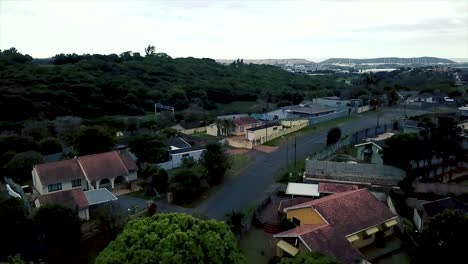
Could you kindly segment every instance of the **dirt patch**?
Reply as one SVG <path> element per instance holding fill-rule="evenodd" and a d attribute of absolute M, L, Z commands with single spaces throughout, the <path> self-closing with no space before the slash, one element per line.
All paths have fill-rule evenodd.
<path fill-rule="evenodd" d="M 227 153 L 231 155 L 244 155 L 249 153 L 252 151 L 249 149 L 236 148 L 232 148 L 227 150 Z"/>
<path fill-rule="evenodd" d="M 265 153 L 271 153 L 277 150 L 279 148 L 277 147 L 263 145 L 259 145 L 259 146 L 254 147 L 254 149 Z"/>

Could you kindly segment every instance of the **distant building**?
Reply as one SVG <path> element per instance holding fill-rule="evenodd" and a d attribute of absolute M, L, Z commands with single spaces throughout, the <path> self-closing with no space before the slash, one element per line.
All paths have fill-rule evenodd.
<path fill-rule="evenodd" d="M 316 104 L 308 104 L 303 106 L 299 105 L 286 107 L 282 108 L 283 109 L 287 112 L 300 118 L 307 118 L 319 116 L 329 114 L 337 111 L 337 109 L 326 105 Z"/>
<path fill-rule="evenodd" d="M 378 164 L 383 165 L 383 161 L 382 157 L 383 149 L 386 145 L 385 141 L 394 135 L 394 133 L 386 133 L 377 137 L 365 139 L 363 143 L 357 144 L 355 146 L 357 153 L 357 159 L 365 161 L 369 163 Z"/>
<path fill-rule="evenodd" d="M 217 118 L 227 123 L 223 124 L 221 122 L 217 122 L 210 124 L 207 128 L 207 134 L 215 136 L 220 136 L 224 134 L 226 136 L 231 135 L 238 136 L 242 135 L 246 135 L 247 129 L 253 128 L 264 124 L 264 122 L 257 119 L 251 116 L 245 115 L 232 115 L 228 116 L 220 116 Z"/>
<path fill-rule="evenodd" d="M 158 166 L 167 170 L 170 170 L 181 166 L 184 158 L 193 158 L 196 162 L 200 159 L 204 151 L 206 150 L 205 146 L 192 146 L 187 142 L 179 137 L 177 137 L 172 139 L 170 143 L 169 160 L 165 162 L 159 163 Z"/>
<path fill-rule="evenodd" d="M 317 98 L 312 101 L 315 105 L 316 104 L 324 105 L 340 109 L 346 108 L 350 106 L 351 105 L 351 101 L 342 99 L 339 97 L 335 96 L 331 96 L 329 97 L 325 97 Z"/>
<path fill-rule="evenodd" d="M 409 119 L 404 122 L 402 126 L 403 128 L 403 132 L 406 133 L 415 133 L 417 134 L 424 129 L 421 125 L 421 123 L 420 121 L 412 120 Z"/>

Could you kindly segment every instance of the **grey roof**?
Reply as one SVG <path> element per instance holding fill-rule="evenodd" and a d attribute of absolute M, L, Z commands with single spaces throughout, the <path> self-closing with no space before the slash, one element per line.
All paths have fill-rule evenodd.
<path fill-rule="evenodd" d="M 177 154 L 191 152 L 191 151 L 204 150 L 205 148 L 205 146 L 193 146 L 189 148 L 178 149 L 169 151 L 170 154 Z"/>
<path fill-rule="evenodd" d="M 337 110 L 336 109 L 329 106 L 318 104 L 310 104 L 308 105 L 303 107 L 298 105 L 294 106 L 288 106 L 281 108 L 292 113 L 305 114 L 310 114 L 310 115 L 328 112 L 332 112 Z"/>
<path fill-rule="evenodd" d="M 466 204 L 458 200 L 451 197 L 447 197 L 449 198 L 445 198 L 438 200 L 422 204 L 422 207 L 428 216 L 431 217 L 442 212 L 446 209 L 458 210 L 466 214 L 468 214 L 468 204 Z"/>
<path fill-rule="evenodd" d="M 84 193 L 88 201 L 89 205 L 94 205 L 99 204 L 110 201 L 117 200 L 118 198 L 108 190 L 104 188 L 101 188 L 101 189 L 85 191 Z"/>
<path fill-rule="evenodd" d="M 171 146 L 181 149 L 185 148 L 189 148 L 192 146 L 186 142 L 186 141 L 179 137 L 174 137 L 176 138 L 172 138 L 169 144 Z"/>
<path fill-rule="evenodd" d="M 271 122 L 273 123 L 268 123 L 267 125 L 263 125 L 255 127 L 249 128 L 246 130 L 250 131 L 254 131 L 263 129 L 268 128 L 279 126 L 281 126 L 281 124 L 276 122 Z"/>
<path fill-rule="evenodd" d="M 306 163 L 305 177 L 311 178 L 343 181 L 368 183 L 373 184 L 394 186 L 398 184 L 398 182 L 404 178 L 406 174 L 403 170 L 392 166 L 373 164 L 353 164 L 341 162 L 322 161 L 312 160 L 307 160 Z"/>

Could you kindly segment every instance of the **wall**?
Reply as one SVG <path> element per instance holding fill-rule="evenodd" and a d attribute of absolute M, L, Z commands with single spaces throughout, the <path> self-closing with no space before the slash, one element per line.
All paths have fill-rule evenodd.
<path fill-rule="evenodd" d="M 156 164 L 161 168 L 162 168 L 166 170 L 169 170 L 180 167 L 182 163 L 183 154 L 189 154 L 189 157 L 192 157 L 196 162 L 200 159 L 202 152 L 203 154 L 204 149 L 200 149 L 202 150 L 197 150 L 183 153 L 171 154 L 170 153 L 171 160 L 162 163 Z"/>
<path fill-rule="evenodd" d="M 383 161 L 381 156 L 381 152 L 382 150 L 375 145 L 374 144 L 370 144 L 372 145 L 372 153 L 370 162 L 373 164 L 378 164 L 383 165 Z M 364 154 L 364 150 L 366 150 L 366 145 L 363 145 L 356 147 L 357 151 L 357 159 L 361 160 L 365 160 Z"/>
<path fill-rule="evenodd" d="M 366 112 L 372 109 L 371 108 L 369 105 L 367 105 L 365 106 L 357 107 L 356 109 L 356 113 L 361 113 Z"/>
<path fill-rule="evenodd" d="M 421 217 L 418 212 L 416 208 L 414 208 L 413 216 L 413 220 L 417 229 L 421 232 L 422 230 L 422 221 Z"/>
<path fill-rule="evenodd" d="M 128 182 L 132 181 L 137 180 L 137 173 L 136 171 L 132 173 L 130 173 L 125 177 L 127 182 Z"/>
<path fill-rule="evenodd" d="M 34 169 L 33 168 L 32 173 L 33 183 L 34 187 L 39 193 L 40 194 L 44 194 L 48 192 L 47 186 L 43 186 L 39 178 L 36 170 Z"/>
<path fill-rule="evenodd" d="M 364 238 L 365 231 L 361 232 L 355 235 L 358 235 L 360 239 L 356 241 L 352 242 L 352 245 L 358 249 L 369 245 L 375 242 L 378 233 L 383 233 L 383 237 L 387 237 L 393 235 L 394 231 L 394 226 L 384 231 L 383 229 L 382 231 L 382 226 L 379 227 L 380 231 L 371 235 L 369 238 L 365 239 Z"/>
<path fill-rule="evenodd" d="M 78 211 L 78 215 L 80 219 L 85 220 L 89 220 L 89 212 L 88 208 L 84 208 L 86 209 L 81 209 Z"/>
<path fill-rule="evenodd" d="M 207 131 L 207 127 L 205 126 L 206 127 L 201 127 L 189 129 L 181 130 L 180 132 L 187 135 L 191 135 L 195 133 L 200 133 L 205 132 Z M 215 136 L 217 136 L 217 127 L 216 130 Z"/>
<path fill-rule="evenodd" d="M 459 195 L 468 193 L 468 185 L 455 184 L 443 183 L 421 183 L 417 182 L 413 184 L 414 190 L 415 192 L 420 193 L 432 193 L 430 192 L 440 195 L 447 195 L 450 193 L 452 193 L 456 195 Z"/>
<path fill-rule="evenodd" d="M 282 125 L 277 125 L 279 126 L 274 126 L 262 129 L 251 131 L 247 131 L 246 138 L 249 140 L 254 141 L 263 138 L 262 141 L 265 141 L 265 136 L 267 135 L 269 140 L 274 134 L 280 133 L 280 129 L 281 131 L 283 129 Z"/>
<path fill-rule="evenodd" d="M 309 125 L 314 125 L 331 120 L 339 118 L 348 116 L 348 110 L 344 110 L 342 111 L 336 112 L 319 116 L 309 118 Z"/>
<path fill-rule="evenodd" d="M 226 144 L 232 147 L 237 148 L 241 148 L 252 149 L 253 147 L 253 142 L 246 139 L 241 140 L 230 138 L 226 138 L 225 141 Z"/>
<path fill-rule="evenodd" d="M 300 220 L 300 224 L 301 226 L 307 224 L 323 224 L 325 223 L 323 219 L 321 217 L 315 210 L 310 207 L 306 207 L 308 208 L 302 208 L 290 210 L 287 211 L 287 219 L 292 220 L 293 217 Z"/>
<path fill-rule="evenodd" d="M 206 133 L 209 134 L 207 135 L 218 136 L 218 128 L 216 124 L 212 124 L 206 127 Z"/>

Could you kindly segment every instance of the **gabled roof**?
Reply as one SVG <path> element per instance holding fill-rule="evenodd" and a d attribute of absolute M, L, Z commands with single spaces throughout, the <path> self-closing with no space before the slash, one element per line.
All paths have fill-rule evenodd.
<path fill-rule="evenodd" d="M 193 146 L 189 148 L 178 149 L 172 150 L 168 153 L 173 154 L 175 154 L 186 153 L 201 150 L 203 150 L 207 148 L 204 146 Z"/>
<path fill-rule="evenodd" d="M 330 183 L 320 182 L 318 185 L 318 189 L 319 193 L 326 193 L 331 194 L 345 192 L 355 190 L 359 189 L 357 185 L 344 184 Z"/>
<path fill-rule="evenodd" d="M 172 149 L 178 149 L 189 148 L 192 146 L 180 137 L 175 137 L 170 140 L 169 145 L 171 146 L 171 150 L 173 146 L 174 148 Z"/>
<path fill-rule="evenodd" d="M 280 201 L 278 209 L 279 212 L 283 212 L 284 209 L 295 205 L 304 203 L 308 201 L 312 200 L 312 198 L 302 197 L 299 197 L 295 198 L 283 200 Z"/>
<path fill-rule="evenodd" d="M 458 210 L 465 213 L 468 213 L 468 204 L 466 204 L 456 199 L 451 197 L 447 197 L 447 198 L 440 199 L 435 201 L 429 202 L 422 204 L 422 208 L 426 213 L 427 217 L 431 217 L 443 212 L 446 209 Z"/>
<path fill-rule="evenodd" d="M 59 183 L 66 181 L 71 181 L 77 179 L 81 179 L 85 177 L 80 167 L 76 158 L 72 159 L 47 163 L 35 165 L 34 167 L 43 186 Z"/>
<path fill-rule="evenodd" d="M 124 165 L 128 171 L 134 171 L 138 168 L 135 161 L 129 156 L 124 154 L 119 154 L 120 157 Z"/>
<path fill-rule="evenodd" d="M 76 208 L 81 209 L 88 208 L 89 206 L 88 200 L 87 200 L 83 190 L 80 188 L 71 189 L 62 191 L 53 192 L 42 195 L 38 197 L 39 202 L 41 206 L 46 205 L 52 204 L 56 204 L 75 210 Z"/>
<path fill-rule="evenodd" d="M 108 152 L 90 155 L 82 156 L 78 158 L 78 160 L 85 174 L 89 181 L 97 181 L 101 180 L 105 178 L 111 178 L 128 174 L 128 171 L 122 160 L 116 151 L 111 151 L 113 152 Z"/>
<path fill-rule="evenodd" d="M 306 225 L 300 229 L 294 229 L 275 235 L 275 237 L 299 237 L 308 248 L 312 251 L 318 251 L 325 254 L 333 256 L 345 263 L 351 263 L 357 259 L 362 258 L 362 254 L 349 243 L 346 238 L 347 236 L 385 222 L 396 217 L 385 204 L 380 202 L 366 189 L 360 189 L 351 191 L 333 194 L 329 196 L 300 204 L 284 209 L 286 211 L 301 208 L 310 208 L 316 210 L 327 223 L 324 225 L 307 227 Z"/>
<path fill-rule="evenodd" d="M 260 121 L 255 118 L 250 116 L 245 116 L 247 117 L 238 117 L 232 120 L 236 126 L 242 126 L 247 125 L 260 123 L 262 121 Z"/>

